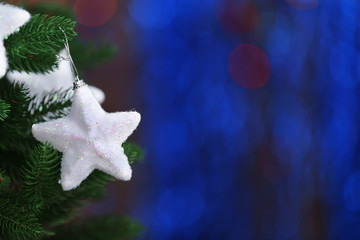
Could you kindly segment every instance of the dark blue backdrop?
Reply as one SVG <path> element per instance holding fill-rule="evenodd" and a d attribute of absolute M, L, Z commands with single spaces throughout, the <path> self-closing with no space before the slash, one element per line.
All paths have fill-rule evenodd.
<path fill-rule="evenodd" d="M 357 0 L 320 1 L 314 0 L 234 0 L 230 1 L 200 0 L 132 0 L 129 7 L 128 30 L 141 63 L 138 76 L 145 101 L 142 120 L 143 146 L 148 151 L 145 164 L 150 174 L 138 184 L 145 185 L 132 215 L 139 218 L 147 229 L 142 239 L 293 239 L 360 239 L 360 180 L 358 144 L 359 120 L 359 9 Z"/>

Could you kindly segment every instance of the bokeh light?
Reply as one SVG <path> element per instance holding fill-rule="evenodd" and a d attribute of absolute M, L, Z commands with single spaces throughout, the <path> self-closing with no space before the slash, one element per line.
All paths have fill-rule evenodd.
<path fill-rule="evenodd" d="M 267 82 L 270 75 L 270 62 L 266 54 L 263 50 L 256 46 L 249 44 L 238 44 L 232 51 L 229 57 L 229 69 L 230 75 L 234 81 L 244 88 L 259 88 L 264 86 Z"/>
<path fill-rule="evenodd" d="M 109 21 L 112 17 L 116 11 L 117 7 L 117 0 L 76 0 L 74 7 L 74 12 L 76 19 L 78 23 L 84 26 L 90 27 L 94 27 L 103 25 Z"/>

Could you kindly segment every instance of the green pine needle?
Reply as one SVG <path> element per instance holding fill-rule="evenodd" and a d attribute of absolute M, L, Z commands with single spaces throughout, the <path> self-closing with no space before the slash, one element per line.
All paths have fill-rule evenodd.
<path fill-rule="evenodd" d="M 78 70 L 81 72 L 85 70 L 92 69 L 112 59 L 115 55 L 117 51 L 115 45 L 108 43 L 104 42 L 99 45 L 89 41 L 85 41 L 78 39 L 76 39 L 70 42 L 70 47 L 72 52 L 72 56 L 76 65 Z M 69 9 L 61 5 L 52 3 L 39 3 L 29 10 L 34 14 L 47 14 L 66 17 L 66 18 L 74 20 L 74 16 L 73 12 Z"/>
<path fill-rule="evenodd" d="M 20 152 L 26 155 L 30 152 L 36 142 L 31 133 L 31 127 L 33 123 L 30 118 L 30 113 L 28 112 L 28 108 L 29 104 L 32 100 L 27 89 L 25 88 L 23 84 L 9 84 L 6 79 L 2 79 L 1 82 L 3 86 L 0 86 L 0 98 L 4 100 L 8 104 L 11 106 L 11 110 L 8 114 L 8 116 L 5 120 L 1 122 L 0 127 L 0 149 L 13 151 Z"/>
<path fill-rule="evenodd" d="M 65 116 L 69 114 L 70 107 L 72 104 L 71 96 L 73 90 L 69 89 L 59 92 L 51 92 L 47 94 L 41 98 L 35 97 L 30 103 L 29 107 L 32 121 L 35 123 L 43 122 L 48 120 L 60 118 Z"/>
<path fill-rule="evenodd" d="M 47 204 L 49 201 L 60 189 L 58 182 L 60 175 L 60 164 L 61 154 L 56 150 L 49 145 L 44 144 L 40 144 L 35 148 L 26 161 L 25 165 L 20 170 L 23 175 L 24 182 L 23 185 L 23 189 L 26 199 L 28 199 L 28 204 L 35 205 L 34 209 L 35 208 L 40 208 Z"/>
<path fill-rule="evenodd" d="M 15 83 L 10 84 L 8 80 L 5 78 L 0 81 L 0 89 L 4 89 L 0 93 L 0 98 L 2 98 L 6 104 L 11 105 L 11 110 L 8 114 L 8 117 L 0 125 L 0 149 L 20 152 L 27 156 L 34 147 L 37 142 L 32 135 L 31 130 L 33 124 L 56 118 L 62 117 L 68 114 L 70 105 L 71 107 L 71 98 L 69 97 L 70 91 L 66 90 L 62 92 L 53 92 L 46 94 L 43 98 L 31 97 L 29 95 L 29 90 L 22 84 Z"/>
<path fill-rule="evenodd" d="M 50 201 L 52 202 L 48 204 L 48 206 L 44 212 L 40 217 L 41 222 L 48 223 L 52 225 L 57 225 L 68 219 L 76 213 L 79 208 L 87 203 L 87 202 L 83 200 L 99 200 L 104 197 L 105 191 L 105 187 L 109 181 L 113 181 L 116 179 L 114 177 L 98 170 L 96 170 L 88 176 L 87 179 L 82 182 L 79 187 L 70 191 L 62 192 L 62 191 L 58 194 L 54 194 Z M 125 153 L 128 157 L 130 165 L 132 164 L 137 160 L 142 160 L 142 152 L 141 148 L 134 144 L 126 142 L 123 145 Z"/>
<path fill-rule="evenodd" d="M 134 163 L 142 161 L 143 157 L 143 152 L 141 148 L 135 144 L 134 143 L 126 142 L 121 146 L 123 146 L 125 154 L 126 154 L 128 158 L 129 164 L 134 164 Z"/>
<path fill-rule="evenodd" d="M 96 170 L 77 188 L 71 191 L 63 191 L 59 183 L 62 154 L 48 144 L 41 144 L 32 136 L 31 129 L 33 124 L 59 118 L 68 115 L 71 104 L 70 91 L 54 92 L 47 94 L 42 98 L 36 97 L 30 97 L 28 89 L 22 84 L 11 84 L 6 77 L 0 79 L 0 192 L 1 196 L 0 205 L 0 239 L 11 239 L 18 240 L 27 239 L 36 240 L 46 236 L 46 239 L 131 239 L 137 237 L 141 229 L 139 224 L 127 218 L 108 216 L 91 219 L 85 222 L 64 225 L 63 223 L 71 221 L 80 208 L 92 200 L 98 200 L 104 196 L 106 183 L 116 179 L 103 172 Z M 61 29 L 65 31 L 71 46 L 74 60 L 80 71 L 94 67 L 107 61 L 115 55 L 116 49 L 112 44 L 104 44 L 99 47 L 94 43 L 85 43 L 78 40 L 70 41 L 77 35 L 74 31 L 75 22 L 70 10 L 64 8 L 54 7 L 56 5 L 41 3 L 31 8 L 31 13 L 37 13 L 17 32 L 4 38 L 10 71 L 19 71 L 39 73 L 47 73 L 52 71 L 58 64 L 57 54 L 64 48 L 64 35 Z M 122 145 L 131 165 L 143 158 L 142 149 L 134 144 L 126 142 Z M 46 13 L 63 16 L 50 16 Z"/>
<path fill-rule="evenodd" d="M 8 109 L 10 109 L 10 105 L 8 104 L 4 101 L 0 99 L 0 121 L 2 121 L 7 117 L 10 110 Z"/>
<path fill-rule="evenodd" d="M 40 239 L 41 236 L 45 234 L 45 232 L 38 222 L 36 218 L 32 214 L 28 212 L 23 208 L 20 207 L 11 200 L 3 196 L 0 202 L 0 226 L 2 234 L 5 236 L 5 239 L 22 240 L 30 240 L 28 239 L 35 240 Z"/>
<path fill-rule="evenodd" d="M 63 17 L 43 15 L 37 14 L 32 17 L 25 25 L 20 28 L 18 32 L 7 37 L 4 42 L 6 47 L 9 65 L 9 69 L 12 70 L 40 73 L 47 73 L 53 70 L 57 65 L 57 55 L 60 50 L 64 48 L 64 42 L 65 36 L 61 30 L 62 28 L 70 41 L 76 34 L 73 29 L 76 23 L 73 20 Z"/>
<path fill-rule="evenodd" d="M 39 215 L 40 221 L 52 225 L 57 225 L 62 223 L 70 218 L 76 214 L 81 207 L 88 203 L 89 200 L 99 200 L 103 198 L 105 193 L 105 187 L 108 182 L 116 179 L 109 175 L 98 170 L 96 170 L 88 176 L 87 179 L 82 182 L 79 187 L 73 190 L 69 191 L 60 191 L 51 198 L 47 208 L 46 208 L 40 217 Z"/>

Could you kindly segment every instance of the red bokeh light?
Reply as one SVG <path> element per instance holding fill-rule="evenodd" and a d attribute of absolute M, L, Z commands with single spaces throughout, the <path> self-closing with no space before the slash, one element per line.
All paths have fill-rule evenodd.
<path fill-rule="evenodd" d="M 263 87 L 266 83 L 270 75 L 270 62 L 265 52 L 261 49 L 256 46 L 249 44 L 238 44 L 233 50 L 230 54 L 228 63 L 230 75 L 234 81 L 238 83 L 242 87 L 251 89 Z"/>
<path fill-rule="evenodd" d="M 316 8 L 318 4 L 318 0 L 285 0 L 288 4 L 297 9 L 302 10 L 308 10 Z"/>
<path fill-rule="evenodd" d="M 77 21 L 80 25 L 91 27 L 100 26 L 104 24 L 109 21 L 114 14 L 116 10 L 117 6 L 117 0 L 76 0 L 74 7 L 74 13 Z"/>
<path fill-rule="evenodd" d="M 218 3 L 217 9 L 217 13 L 218 19 L 222 26 L 229 31 L 235 33 L 246 33 L 254 29 L 259 25 L 260 19 L 259 14 L 255 6 L 236 4 L 231 4 L 219 5 Z"/>

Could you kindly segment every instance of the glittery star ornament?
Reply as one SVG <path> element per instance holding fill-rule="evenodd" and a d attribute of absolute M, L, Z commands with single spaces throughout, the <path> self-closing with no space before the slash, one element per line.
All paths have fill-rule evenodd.
<path fill-rule="evenodd" d="M 4 39 L 11 34 L 15 32 L 30 19 L 30 15 L 27 11 L 17 7 L 11 5 L 0 3 L 0 78 L 4 77 L 6 73 L 8 67 L 8 63 L 6 54 L 6 50 L 4 44 Z"/>
<path fill-rule="evenodd" d="M 57 149 L 63 153 L 61 168 L 61 178 L 60 182 L 64 190 L 70 190 L 76 188 L 94 169 L 98 169 L 111 175 L 118 179 L 128 181 L 132 175 L 132 171 L 127 158 L 122 147 L 122 143 L 131 135 L 138 125 L 141 118 L 140 114 L 134 111 L 128 112 L 124 112 L 108 113 L 103 110 L 90 91 L 86 84 L 74 90 L 73 103 L 69 115 L 63 118 L 43 123 L 34 124 L 32 128 L 32 132 L 35 138 L 42 142 L 49 142 Z"/>
<path fill-rule="evenodd" d="M 59 91 L 68 89 L 72 87 L 74 76 L 72 72 L 70 62 L 66 60 L 69 56 L 64 48 L 59 55 L 63 57 L 59 59 L 58 68 L 54 69 L 52 72 L 43 74 L 44 73 L 28 73 L 24 71 L 11 71 L 7 73 L 7 77 L 11 82 L 15 82 L 24 83 L 28 87 L 31 96 L 37 96 L 41 99 L 44 95 L 52 91 Z M 101 104 L 105 101 L 105 93 L 100 89 L 93 86 L 89 86 L 89 88 L 94 95 L 97 101 Z"/>

